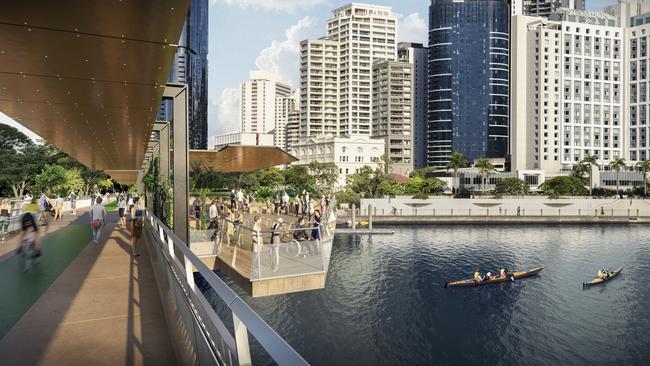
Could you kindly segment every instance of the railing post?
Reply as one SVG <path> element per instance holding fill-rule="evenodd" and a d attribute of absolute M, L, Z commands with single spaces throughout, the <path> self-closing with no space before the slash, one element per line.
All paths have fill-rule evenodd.
<path fill-rule="evenodd" d="M 613 216 L 614 210 L 612 207 L 610 216 L 613 217 L 614 215 Z"/>
<path fill-rule="evenodd" d="M 171 258 L 175 258 L 175 253 L 173 240 L 172 238 L 168 236 L 167 239 L 167 244 L 169 253 Z M 164 243 L 164 240 L 163 241 Z"/>
<path fill-rule="evenodd" d="M 233 311 L 232 315 L 233 317 L 233 321 L 236 349 L 237 347 L 237 356 L 240 366 L 247 366 L 252 365 L 252 362 L 250 352 L 250 347 L 248 337 L 248 332 L 246 327 L 236 315 Z"/>
<path fill-rule="evenodd" d="M 186 280 L 191 289 L 193 290 L 195 289 L 195 285 L 193 273 L 193 265 L 189 259 L 188 258 L 184 258 Z"/>
<path fill-rule="evenodd" d="M 369 229 L 372 230 L 373 213 L 374 213 L 372 204 L 371 206 L 370 204 L 368 207 L 368 221 Z M 382 210 L 383 212 L 383 209 Z"/>
<path fill-rule="evenodd" d="M 352 229 L 355 230 L 356 228 L 356 205 L 354 204 L 352 204 Z"/>

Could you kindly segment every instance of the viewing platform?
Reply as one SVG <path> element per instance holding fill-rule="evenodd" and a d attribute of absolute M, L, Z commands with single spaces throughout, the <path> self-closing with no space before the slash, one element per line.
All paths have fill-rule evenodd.
<path fill-rule="evenodd" d="M 275 215 L 268 213 L 261 214 L 261 230 L 258 235 L 252 228 L 253 212 L 245 216 L 244 225 L 225 219 L 219 219 L 216 230 L 190 230 L 191 249 L 208 267 L 221 271 L 253 297 L 257 297 L 320 289 L 324 288 L 332 247 L 332 241 L 335 228 L 336 218 L 332 215 L 324 215 L 320 227 L 315 229 L 310 222 L 300 228 L 296 227 L 298 218 L 288 214 Z M 283 224 L 277 232 L 280 243 L 272 245 L 273 226 L 278 218 L 282 218 Z M 255 206 L 251 211 L 261 213 L 267 210 Z"/>

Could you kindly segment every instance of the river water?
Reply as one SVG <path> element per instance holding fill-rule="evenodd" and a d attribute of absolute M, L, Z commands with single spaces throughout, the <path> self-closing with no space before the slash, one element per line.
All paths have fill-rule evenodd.
<path fill-rule="evenodd" d="M 463 226 L 394 226 L 395 236 L 377 236 L 337 235 L 334 241 L 326 288 L 316 291 L 253 299 L 238 291 L 254 309 L 312 365 L 465 365 L 650 364 L 650 227 L 641 225 L 569 226 L 546 225 L 496 226 L 467 225 Z M 496 272 L 503 266 L 515 271 L 544 265 L 544 269 L 538 276 L 507 283 L 471 288 L 443 288 L 446 281 L 469 277 L 474 269 Z M 599 267 L 612 268 L 625 266 L 621 275 L 602 286 L 584 290 L 581 284 L 592 279 Z M 263 364 L 269 363 L 254 346 L 255 358 Z"/>

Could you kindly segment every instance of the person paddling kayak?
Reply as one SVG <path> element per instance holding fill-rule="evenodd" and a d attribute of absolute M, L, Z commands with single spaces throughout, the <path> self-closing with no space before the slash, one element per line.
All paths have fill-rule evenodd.
<path fill-rule="evenodd" d="M 606 271 L 602 268 L 598 270 L 597 277 L 597 278 L 604 279 L 606 279 L 610 277 L 610 273 Z"/>
<path fill-rule="evenodd" d="M 480 282 L 484 281 L 486 277 L 482 275 L 481 274 L 477 268 L 474 273 L 474 274 L 473 278 L 474 282 Z"/>

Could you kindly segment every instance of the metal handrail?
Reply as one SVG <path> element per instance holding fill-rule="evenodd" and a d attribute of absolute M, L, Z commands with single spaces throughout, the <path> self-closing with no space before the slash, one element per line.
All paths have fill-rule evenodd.
<path fill-rule="evenodd" d="M 281 233 L 297 231 L 304 230 L 310 231 L 316 229 L 315 227 L 311 226 L 307 226 L 300 228 L 295 227 L 291 224 L 286 223 L 282 226 L 278 230 L 268 229 L 259 230 L 259 234 L 272 234 L 277 231 Z M 241 230 L 250 231 L 251 233 L 256 231 L 250 226 L 240 223 L 236 223 L 230 219 L 222 218 L 221 221 L 232 224 L 237 227 Z M 319 234 L 322 234 L 321 229 L 322 223 L 318 226 Z"/>
<path fill-rule="evenodd" d="M 196 287 L 194 281 L 194 267 L 199 272 L 215 293 L 226 305 L 232 312 L 235 329 L 235 336 L 231 335 L 225 328 L 220 319 L 212 319 L 212 315 L 217 316 L 213 308 L 205 309 L 210 316 L 207 320 L 213 322 L 216 329 L 220 332 L 219 336 L 231 345 L 235 343 L 239 364 L 250 364 L 250 355 L 247 332 L 250 332 L 276 363 L 283 365 L 309 365 L 306 361 L 255 312 L 221 279 L 198 258 L 170 229 L 148 211 L 146 213 L 152 226 L 158 229 L 159 241 L 164 244 L 166 235 L 167 252 L 177 265 L 182 266 L 186 276 L 185 283 L 200 299 L 204 298 L 201 292 Z M 175 250 L 179 251 L 184 256 L 184 264 L 176 258 Z M 206 302 L 192 303 L 195 307 L 200 306 L 205 307 L 210 305 Z"/>

